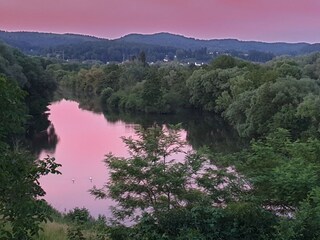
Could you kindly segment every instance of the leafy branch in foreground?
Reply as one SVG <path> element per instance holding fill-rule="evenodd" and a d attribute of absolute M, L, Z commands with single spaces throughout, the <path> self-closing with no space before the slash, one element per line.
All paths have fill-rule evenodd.
<path fill-rule="evenodd" d="M 42 199 L 38 198 L 45 195 L 45 192 L 40 185 L 39 178 L 42 176 L 50 174 L 60 174 L 60 172 L 56 169 L 62 165 L 56 163 L 54 158 L 50 158 L 49 156 L 42 160 L 35 160 L 33 156 L 26 152 L 11 151 L 7 149 L 4 149 L 0 157 L 0 234 L 0 238 L 5 236 L 5 239 L 30 239 L 30 236 L 37 235 L 40 228 L 39 224 L 44 221 L 45 223 L 49 218 L 48 207 L 46 202 Z"/>

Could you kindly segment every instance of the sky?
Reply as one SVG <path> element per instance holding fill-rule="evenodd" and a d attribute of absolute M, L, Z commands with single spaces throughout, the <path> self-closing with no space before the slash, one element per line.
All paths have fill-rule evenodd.
<path fill-rule="evenodd" d="M 112 39 L 120 37 L 130 33 L 140 33 L 149 34 L 159 32 L 168 32 L 201 39 L 212 39 L 235 38 L 242 40 L 256 40 L 270 42 L 282 41 L 289 42 L 320 42 L 320 0 L 314 0 L 0 0 L 0 29 L 8 31 L 32 31 L 62 33 L 76 33 Z"/>

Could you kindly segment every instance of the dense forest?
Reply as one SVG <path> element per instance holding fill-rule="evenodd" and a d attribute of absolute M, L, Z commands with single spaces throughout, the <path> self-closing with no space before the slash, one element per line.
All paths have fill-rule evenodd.
<path fill-rule="evenodd" d="M 56 220 L 68 224 L 67 239 L 264 239 L 287 240 L 319 239 L 320 233 L 320 171 L 320 145 L 319 136 L 320 108 L 320 53 L 295 57 L 279 57 L 263 64 L 259 64 L 224 55 L 203 66 L 190 65 L 186 66 L 174 61 L 166 63 L 148 64 L 148 52 L 140 51 L 131 60 L 121 64 L 94 64 L 72 63 L 38 57 L 29 57 L 1 43 L 0 48 L 0 153 L 0 237 L 4 239 L 30 239 L 39 232 L 40 223 L 52 217 Z M 186 144 L 179 136 L 179 124 L 172 126 L 163 126 L 156 123 L 148 127 L 143 126 L 136 128 L 137 138 L 122 138 L 131 155 L 125 159 L 111 154 L 106 155 L 105 162 L 110 172 L 110 183 L 90 189 L 93 197 L 113 199 L 117 204 L 113 210 L 113 221 L 108 221 L 103 217 L 94 220 L 86 209 L 76 209 L 64 215 L 56 212 L 40 198 L 45 194 L 38 181 L 42 175 L 59 173 L 59 166 L 52 157 L 39 161 L 31 151 L 27 138 L 32 133 L 45 129 L 50 125 L 44 113 L 57 88 L 70 90 L 75 98 L 94 100 L 97 105 L 91 107 L 107 112 L 129 112 L 133 114 L 160 114 L 165 117 L 186 109 L 221 116 L 243 138 L 250 142 L 247 147 L 232 153 L 218 153 L 204 146 L 185 153 L 184 148 Z M 172 156 L 184 152 L 185 158 L 180 161 L 173 161 Z M 131 225 L 122 224 L 130 219 Z"/>

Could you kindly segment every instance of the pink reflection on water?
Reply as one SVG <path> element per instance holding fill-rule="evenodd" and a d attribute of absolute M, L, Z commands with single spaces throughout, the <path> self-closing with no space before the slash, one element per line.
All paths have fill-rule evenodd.
<path fill-rule="evenodd" d="M 96 200 L 87 192 L 95 185 L 100 188 L 108 179 L 107 169 L 102 161 L 105 154 L 111 152 L 118 156 L 127 156 L 127 150 L 120 137 L 134 135 L 134 129 L 132 125 L 128 125 L 120 121 L 116 123 L 107 122 L 102 114 L 97 114 L 84 110 L 79 109 L 78 103 L 70 101 L 63 100 L 49 106 L 50 112 L 49 120 L 53 123 L 57 134 L 59 138 L 55 153 L 53 155 L 58 163 L 62 164 L 60 170 L 63 175 L 52 175 L 41 178 L 41 184 L 47 193 L 45 199 L 54 207 L 60 211 L 68 211 L 76 207 L 86 207 L 94 217 L 101 213 L 110 216 L 109 206 L 113 203 L 109 200 Z M 46 152 L 42 152 L 40 157 L 42 158 L 48 154 Z"/>
<path fill-rule="evenodd" d="M 78 103 L 72 101 L 62 100 L 49 106 L 50 115 L 49 119 L 52 123 L 59 138 L 55 153 L 50 155 L 55 157 L 57 162 L 62 164 L 61 171 L 63 175 L 52 175 L 46 176 L 41 179 L 41 184 L 47 194 L 45 198 L 53 207 L 62 212 L 71 210 L 76 207 L 84 207 L 88 209 L 92 215 L 96 217 L 101 213 L 111 218 L 111 213 L 109 207 L 113 204 L 111 200 L 97 200 L 87 191 L 94 186 L 101 187 L 108 181 L 108 175 L 107 168 L 102 161 L 107 153 L 111 152 L 115 155 L 125 157 L 129 155 L 126 148 L 120 137 L 123 136 L 134 136 L 134 125 L 119 121 L 115 123 L 111 123 L 106 120 L 103 115 L 80 109 Z M 179 154 L 172 156 L 176 159 L 183 159 L 183 154 Z M 186 132 L 181 130 L 181 138 L 186 140 Z M 42 152 L 40 158 L 46 157 L 47 152 Z M 188 146 L 184 150 L 189 150 L 192 148 Z"/>

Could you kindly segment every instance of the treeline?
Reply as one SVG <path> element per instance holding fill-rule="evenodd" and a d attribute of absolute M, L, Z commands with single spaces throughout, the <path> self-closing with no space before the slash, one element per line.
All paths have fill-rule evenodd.
<path fill-rule="evenodd" d="M 17 48 L 29 55 L 40 56 L 79 62 L 88 61 L 92 61 L 105 63 L 110 62 L 121 62 L 133 59 L 138 57 L 140 52 L 145 51 L 148 62 L 167 61 L 191 62 L 206 63 L 220 55 L 225 54 L 251 61 L 258 62 L 265 62 L 270 60 L 280 54 L 291 54 L 290 49 L 285 43 L 275 47 L 271 44 L 261 43 L 246 43 L 235 40 L 216 40 L 209 44 L 210 41 L 200 41 L 170 34 L 164 34 L 165 38 L 161 37 L 162 34 L 157 34 L 153 36 L 155 41 L 143 40 L 144 37 L 130 40 L 133 36 L 131 35 L 115 40 L 100 39 L 95 37 L 72 34 L 58 34 L 30 32 L 8 32 L 0 31 L 0 38 L 8 44 Z M 316 46 L 310 45 L 311 52 L 316 50 Z M 299 49 L 299 44 L 290 47 Z M 286 50 L 283 51 L 273 51 L 277 49 Z M 241 46 L 243 44 L 247 45 L 245 47 Z M 185 41 L 190 42 L 187 45 Z M 285 49 L 286 45 L 289 49 Z"/>
<path fill-rule="evenodd" d="M 181 108 L 194 108 L 220 114 L 237 130 L 240 136 L 250 138 L 264 136 L 278 128 L 286 128 L 296 137 L 318 136 L 319 118 L 318 107 L 320 88 L 318 63 L 320 58 L 319 53 L 307 56 L 295 58 L 279 58 L 265 64 L 255 64 L 227 56 L 221 56 L 209 64 L 198 67 L 191 65 L 187 67 L 175 63 L 148 65 L 142 55 L 134 61 L 119 65 L 112 64 L 108 65 L 98 65 L 79 69 L 78 65 L 59 64 L 51 65 L 47 68 L 61 85 L 68 86 L 80 95 L 85 95 L 100 99 L 103 108 L 140 112 L 155 113 L 172 113 Z"/>
<path fill-rule="evenodd" d="M 49 122 L 46 114 L 47 106 L 53 97 L 54 92 L 57 87 L 57 83 L 53 76 L 46 70 L 47 66 L 53 63 L 53 61 L 37 57 L 28 57 L 19 51 L 4 44 L 0 43 L 0 75 L 4 77 L 8 81 L 14 84 L 17 84 L 19 88 L 25 92 L 24 101 L 25 104 L 27 117 L 24 126 L 26 130 L 27 139 L 32 139 L 38 133 L 47 129 L 51 123 Z M 45 138 L 42 138 L 43 146 L 49 148 L 55 148 L 55 143 L 48 143 L 49 137 Z M 54 132 L 52 132 L 51 140 L 57 140 Z M 32 149 L 35 151 L 39 151 L 39 149 Z"/>
<path fill-rule="evenodd" d="M 252 137 L 264 135 L 273 131 L 278 128 L 284 128 L 289 130 L 295 136 L 313 136 L 318 134 L 318 121 L 313 118 L 318 114 L 314 115 L 309 111 L 316 108 L 317 100 L 319 93 L 319 74 L 317 68 L 317 62 L 319 58 L 319 54 L 315 54 L 310 56 L 295 59 L 285 58 L 281 58 L 263 65 L 258 65 L 250 64 L 230 58 L 225 57 L 219 59 L 206 69 L 195 70 L 187 81 L 187 85 L 191 95 L 190 101 L 196 106 L 208 111 L 218 112 L 233 125 L 241 136 L 253 138 Z"/>
<path fill-rule="evenodd" d="M 4 77 L 9 81 L 14 82 L 23 90 L 28 93 L 26 97 L 26 104 L 28 108 L 28 111 L 31 115 L 42 114 L 47 105 L 48 101 L 52 95 L 57 86 L 55 79 L 45 70 L 48 65 L 53 62 L 46 60 L 42 58 L 32 57 L 34 58 L 28 57 L 17 50 L 9 47 L 1 42 L 0 45 L 0 74 Z"/>
<path fill-rule="evenodd" d="M 60 84 L 71 87 L 76 93 L 88 95 L 94 97 L 100 97 L 102 105 L 106 108 L 131 110 L 151 113 L 158 112 L 166 113 L 175 111 L 179 107 L 187 107 L 190 105 L 188 101 L 188 92 L 185 82 L 188 77 L 192 72 L 192 68 L 188 68 L 177 65 L 170 65 L 148 66 L 140 60 L 136 60 L 123 65 L 101 65 L 94 66 L 88 69 L 84 69 L 73 71 L 65 70 L 63 65 L 51 65 L 49 71 L 52 71 Z"/>
<path fill-rule="evenodd" d="M 42 50 L 41 55 L 49 54 L 49 56 L 54 57 L 69 59 L 76 61 L 84 61 L 88 60 L 99 61 L 103 63 L 112 62 L 121 62 L 134 59 L 138 57 L 140 52 L 144 51 L 148 57 L 147 56 L 147 61 L 150 62 L 163 61 L 163 59 L 168 58 L 168 60 L 174 60 L 174 56 L 177 49 L 172 47 L 166 47 L 150 45 L 135 43 L 127 43 L 116 41 L 106 40 L 96 42 L 85 42 L 77 44 L 63 45 Z"/>
<path fill-rule="evenodd" d="M 211 61 L 218 56 L 223 55 L 229 55 L 250 61 L 257 62 L 265 62 L 273 59 L 275 55 L 269 52 L 264 52 L 252 50 L 245 52 L 231 50 L 216 52 L 211 52 L 205 47 L 194 49 L 186 49 L 167 46 L 151 45 L 140 43 L 133 43 L 114 40 L 103 40 L 99 41 L 89 41 L 76 44 L 62 45 L 42 49 L 37 53 L 43 56 L 49 56 L 54 58 L 63 59 L 71 61 L 94 61 L 103 63 L 112 62 L 118 62 L 118 63 L 134 59 L 138 57 L 140 52 L 145 52 L 147 57 L 148 62 L 178 61 L 184 63 L 190 62 L 207 63 Z"/>
<path fill-rule="evenodd" d="M 30 58 L 11 48 L 1 43 L 0 45 L 0 154 L 0 239 L 30 239 L 30 236 L 37 234 L 40 229 L 39 223 L 47 220 L 49 216 L 46 211 L 46 202 L 40 198 L 45 195 L 45 191 L 41 187 L 39 181 L 40 176 L 52 173 L 59 173 L 57 170 L 60 164 L 56 164 L 54 158 L 48 157 L 42 160 L 38 160 L 36 156 L 29 151 L 30 147 L 26 136 L 31 136 L 36 132 L 40 130 L 46 130 L 50 122 L 43 113 L 56 87 L 56 82 L 45 70 L 47 63 L 45 60 L 37 58 Z"/>

